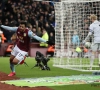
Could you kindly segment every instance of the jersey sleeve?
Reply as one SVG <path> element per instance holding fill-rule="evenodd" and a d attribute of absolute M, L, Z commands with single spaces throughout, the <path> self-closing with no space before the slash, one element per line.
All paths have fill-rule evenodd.
<path fill-rule="evenodd" d="M 2 28 L 6 30 L 13 31 L 17 31 L 18 27 L 11 27 L 3 25 L 1 25 Z"/>
<path fill-rule="evenodd" d="M 35 34 L 30 30 L 28 32 L 28 36 L 31 38 L 33 38 L 41 42 L 45 42 L 47 41 L 43 39 Z"/>

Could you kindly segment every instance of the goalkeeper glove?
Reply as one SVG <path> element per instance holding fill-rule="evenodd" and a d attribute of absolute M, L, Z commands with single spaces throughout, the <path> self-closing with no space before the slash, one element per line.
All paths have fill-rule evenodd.
<path fill-rule="evenodd" d="M 84 39 L 82 42 L 83 46 L 84 45 L 86 41 Z"/>

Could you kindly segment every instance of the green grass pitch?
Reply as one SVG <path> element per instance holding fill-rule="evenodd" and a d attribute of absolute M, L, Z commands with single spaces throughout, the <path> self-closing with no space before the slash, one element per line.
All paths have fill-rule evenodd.
<path fill-rule="evenodd" d="M 16 69 L 16 76 L 20 78 L 33 78 L 44 77 L 59 76 L 68 76 L 73 75 L 88 74 L 93 74 L 90 72 L 83 72 L 72 70 L 65 69 L 54 67 L 53 66 L 53 61 L 51 57 L 51 59 L 48 63 L 49 67 L 50 65 L 51 71 L 45 71 L 47 70 L 43 71 L 39 70 L 41 69 L 34 67 L 36 68 L 31 69 L 36 63 L 34 59 L 35 58 L 30 57 L 32 58 L 29 57 L 27 58 L 26 59 L 26 63 L 30 66 L 28 67 L 24 65 L 19 65 L 15 67 Z M 59 86 L 55 86 L 49 87 L 55 90 L 100 90 L 100 87 L 94 87 L 89 84 L 83 84 L 85 85 L 81 84 L 83 85 L 69 85 Z M 9 57 L 0 57 L 0 71 L 4 72 L 8 74 L 10 72 L 9 63 Z"/>

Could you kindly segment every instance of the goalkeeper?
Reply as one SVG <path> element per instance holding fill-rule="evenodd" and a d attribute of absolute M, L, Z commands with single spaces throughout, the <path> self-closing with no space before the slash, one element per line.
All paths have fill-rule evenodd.
<path fill-rule="evenodd" d="M 84 44 L 90 36 L 93 35 L 94 39 L 91 46 L 92 54 L 90 58 L 90 69 L 92 69 L 93 64 L 95 57 L 95 55 L 98 49 L 99 53 L 98 55 L 99 61 L 99 67 L 100 65 L 100 23 L 97 19 L 97 16 L 93 14 L 91 16 L 90 14 L 90 19 L 92 22 L 92 24 L 90 24 L 89 31 L 88 35 L 87 36 L 83 42 Z"/>

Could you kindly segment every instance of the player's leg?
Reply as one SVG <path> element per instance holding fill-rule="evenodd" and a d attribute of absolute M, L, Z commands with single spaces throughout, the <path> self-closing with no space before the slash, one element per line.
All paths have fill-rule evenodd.
<path fill-rule="evenodd" d="M 96 54 L 93 50 L 91 53 L 90 62 L 90 68 L 91 70 L 94 62 L 95 56 L 95 54 Z"/>
<path fill-rule="evenodd" d="M 25 55 L 24 59 L 20 62 L 20 65 L 25 64 L 27 64 L 25 61 L 26 57 Z M 27 65 L 27 66 L 28 66 L 29 65 Z"/>
<path fill-rule="evenodd" d="M 24 60 L 25 56 L 28 55 L 28 52 L 22 51 L 19 48 L 15 46 L 14 50 L 12 51 L 12 55 L 14 55 L 15 56 L 15 58 L 13 58 L 13 60 L 11 61 L 11 64 L 12 64 L 12 68 L 14 68 L 14 65 L 20 64 L 22 62 L 22 60 Z M 11 71 L 14 72 L 14 73 L 11 74 L 9 76 L 14 76 L 15 75 L 15 70 Z M 17 49 L 17 50 L 16 49 Z M 16 51 L 15 50 L 16 50 Z M 15 52 L 14 52 L 15 51 Z"/>
<path fill-rule="evenodd" d="M 15 57 L 16 56 L 11 55 L 10 58 L 9 63 L 10 61 L 10 65 L 11 73 L 7 76 L 12 76 L 14 74 L 15 76 L 15 68 L 13 62 L 12 62 Z"/>
<path fill-rule="evenodd" d="M 15 65 L 19 64 L 23 64 L 26 58 L 27 55 L 28 57 L 28 52 L 20 50 L 17 46 L 17 50 L 18 52 L 16 56 L 13 61 L 13 62 Z"/>
<path fill-rule="evenodd" d="M 91 51 L 92 49 L 90 60 L 90 69 L 92 69 L 92 68 L 94 61 L 96 53 L 98 48 L 98 44 L 94 43 L 91 45 Z"/>
<path fill-rule="evenodd" d="M 24 64 L 22 62 L 24 61 L 27 54 L 27 52 L 21 51 L 16 55 L 16 56 L 13 61 L 13 62 L 15 65 L 20 64 Z"/>
<path fill-rule="evenodd" d="M 12 56 L 13 59 L 11 59 L 10 65 L 12 72 L 7 76 L 13 76 L 17 73 L 15 73 L 15 69 L 14 65 L 16 65 L 21 62 L 24 58 L 24 56 L 20 53 L 19 52 L 15 58 Z"/>
<path fill-rule="evenodd" d="M 98 61 L 99 64 L 99 68 L 100 66 L 100 42 L 98 45 L 98 53 L 99 63 Z"/>
<path fill-rule="evenodd" d="M 98 61 L 99 64 L 99 68 L 100 66 L 100 50 L 98 55 L 99 59 L 99 63 Z"/>
<path fill-rule="evenodd" d="M 17 47 L 15 46 L 12 51 L 11 53 L 10 60 L 9 60 L 11 72 L 8 76 L 12 76 L 15 75 L 15 69 L 13 61 L 15 57 L 17 54 Z"/>

